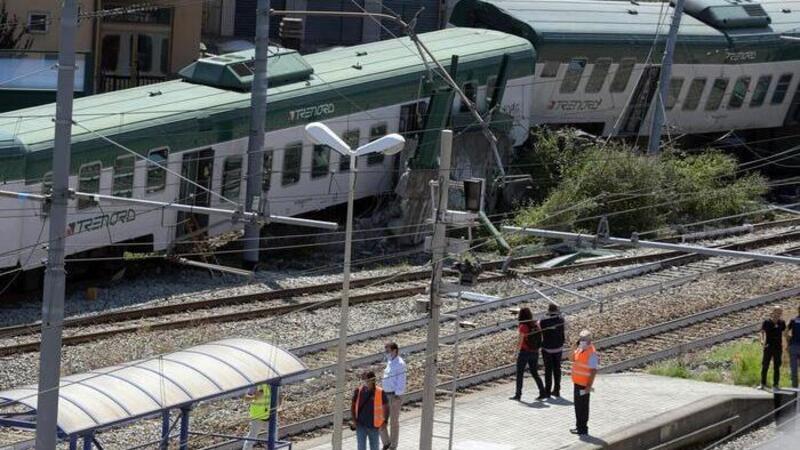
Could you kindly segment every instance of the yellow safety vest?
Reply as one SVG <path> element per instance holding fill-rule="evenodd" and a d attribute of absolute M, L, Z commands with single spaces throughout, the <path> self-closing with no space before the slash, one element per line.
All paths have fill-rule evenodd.
<path fill-rule="evenodd" d="M 249 411 L 251 420 L 263 420 L 265 421 L 269 419 L 270 411 L 271 389 L 270 385 L 264 384 L 257 387 L 257 389 L 262 391 L 263 395 L 259 398 L 256 398 L 251 402 Z"/>

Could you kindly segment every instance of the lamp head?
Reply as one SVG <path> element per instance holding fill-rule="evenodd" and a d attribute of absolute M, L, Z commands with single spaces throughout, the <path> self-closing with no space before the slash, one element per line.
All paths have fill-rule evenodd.
<path fill-rule="evenodd" d="M 314 143 L 327 146 L 342 155 L 349 156 L 354 152 L 340 137 L 324 124 L 320 122 L 315 122 L 307 125 L 305 128 L 306 133 Z"/>
<path fill-rule="evenodd" d="M 382 137 L 363 146 L 359 147 L 356 151 L 357 156 L 361 156 L 373 153 L 382 153 L 385 155 L 390 156 L 400 152 L 403 148 L 406 140 L 399 134 L 394 133 Z"/>

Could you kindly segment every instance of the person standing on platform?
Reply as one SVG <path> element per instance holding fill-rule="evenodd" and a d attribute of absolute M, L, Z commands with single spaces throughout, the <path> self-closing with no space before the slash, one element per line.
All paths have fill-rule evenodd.
<path fill-rule="evenodd" d="M 780 369 L 782 358 L 782 340 L 786 325 L 782 318 L 783 312 L 781 306 L 775 306 L 772 310 L 770 317 L 762 323 L 760 338 L 763 349 L 763 353 L 761 375 L 761 383 L 760 388 L 764 389 L 767 388 L 767 375 L 770 363 L 771 361 L 773 365 L 773 388 L 778 389 L 780 380 Z"/>
<path fill-rule="evenodd" d="M 250 426 L 247 439 L 258 439 L 259 435 L 266 429 L 270 415 L 271 389 L 270 384 L 262 384 L 252 389 L 245 395 L 245 399 L 250 402 L 249 410 L 250 420 Z M 242 449 L 247 450 L 253 449 L 256 441 L 250 440 L 245 440 Z"/>
<path fill-rule="evenodd" d="M 789 351 L 791 382 L 793 388 L 798 388 L 798 364 L 800 361 L 800 307 L 798 307 L 798 315 L 794 318 L 790 320 L 787 330 L 787 346 Z"/>
<path fill-rule="evenodd" d="M 590 402 L 590 395 L 599 365 L 599 359 L 591 338 L 591 333 L 585 329 L 580 332 L 578 344 L 571 357 L 572 363 L 572 378 L 574 389 L 573 403 L 574 403 L 576 419 L 576 428 L 570 430 L 571 433 L 583 436 L 588 434 L 588 426 Z"/>
<path fill-rule="evenodd" d="M 522 307 L 519 312 L 518 317 L 519 324 L 518 331 L 519 334 L 517 362 L 516 367 L 516 388 L 515 395 L 510 399 L 519 401 L 521 399 L 524 373 L 527 366 L 531 373 L 540 393 L 536 399 L 540 401 L 546 398 L 544 386 L 541 379 L 538 374 L 538 353 L 542 340 L 542 335 L 537 323 L 533 319 L 532 311 L 527 307 Z"/>
<path fill-rule="evenodd" d="M 394 342 L 390 342 L 385 345 L 386 358 L 387 360 L 383 375 L 382 383 L 382 387 L 389 400 L 389 415 L 388 424 L 381 428 L 381 439 L 383 443 L 382 450 L 397 450 L 399 439 L 399 419 L 402 403 L 402 397 L 405 393 L 406 385 L 406 363 L 399 355 L 399 350 L 398 345 Z"/>
<path fill-rule="evenodd" d="M 560 397 L 561 363 L 566 331 L 566 326 L 565 321 L 559 310 L 558 304 L 553 303 L 549 303 L 546 318 L 539 320 L 539 326 L 542 332 L 542 346 L 541 351 L 545 375 L 545 397 Z"/>
<path fill-rule="evenodd" d="M 389 399 L 381 387 L 376 386 L 375 372 L 369 371 L 362 374 L 362 384 L 354 391 L 351 407 L 351 417 L 350 428 L 356 431 L 358 450 L 366 450 L 368 440 L 370 450 L 379 450 L 380 446 L 379 431 L 385 424 L 389 414 L 388 404 Z"/>

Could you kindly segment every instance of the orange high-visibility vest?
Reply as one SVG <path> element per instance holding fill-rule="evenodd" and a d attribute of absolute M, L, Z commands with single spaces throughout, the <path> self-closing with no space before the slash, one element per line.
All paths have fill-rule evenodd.
<path fill-rule="evenodd" d="M 376 428 L 381 428 L 384 423 L 384 418 L 383 403 L 382 399 L 383 391 L 381 387 L 376 386 L 374 394 L 373 415 L 373 426 Z M 362 392 L 367 388 L 361 386 L 358 391 L 355 408 L 355 420 L 357 420 L 359 413 L 360 399 Z"/>
<path fill-rule="evenodd" d="M 593 344 L 591 344 L 586 350 L 582 350 L 579 348 L 574 351 L 574 359 L 572 367 L 572 383 L 580 386 L 586 386 L 589 384 L 591 376 L 591 370 L 589 363 L 590 358 L 595 352 L 595 348 Z"/>

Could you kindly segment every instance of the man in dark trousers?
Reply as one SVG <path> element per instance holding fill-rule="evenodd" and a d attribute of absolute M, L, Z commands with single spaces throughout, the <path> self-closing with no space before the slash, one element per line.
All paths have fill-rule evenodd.
<path fill-rule="evenodd" d="M 786 339 L 790 357 L 790 371 L 792 387 L 794 388 L 798 388 L 798 362 L 800 362 L 800 308 L 798 306 L 797 317 L 791 319 L 788 326 Z"/>
<path fill-rule="evenodd" d="M 782 340 L 786 325 L 782 318 L 783 312 L 781 306 L 775 306 L 772 310 L 769 318 L 765 320 L 762 324 L 760 336 L 763 348 L 763 352 L 761 376 L 761 389 L 767 388 L 767 375 L 770 363 L 771 361 L 773 365 L 773 388 L 779 389 L 780 375 L 780 369 L 782 358 Z"/>
<path fill-rule="evenodd" d="M 541 351 L 545 371 L 545 397 L 560 397 L 561 363 L 565 338 L 565 321 L 559 310 L 558 304 L 553 303 L 549 303 L 546 317 L 539 321 L 539 325 L 542 331 L 543 341 Z"/>
<path fill-rule="evenodd" d="M 380 450 L 380 431 L 385 425 L 389 417 L 389 399 L 381 387 L 376 386 L 376 378 L 374 372 L 368 371 L 361 376 L 362 384 L 354 391 L 351 407 L 352 420 L 349 427 L 357 432 L 357 450 L 367 450 L 367 440 L 370 450 Z"/>
<path fill-rule="evenodd" d="M 574 387 L 574 394 L 573 399 L 576 417 L 576 428 L 570 430 L 571 433 L 583 436 L 588 435 L 588 426 L 590 399 L 590 395 L 597 371 L 599 362 L 589 331 L 585 329 L 581 331 L 579 340 L 577 346 L 572 355 L 572 379 Z"/>

